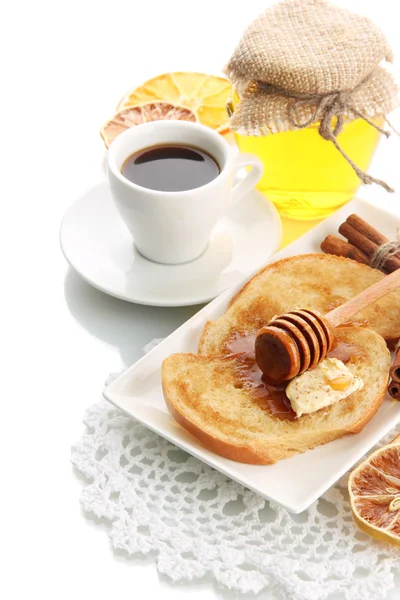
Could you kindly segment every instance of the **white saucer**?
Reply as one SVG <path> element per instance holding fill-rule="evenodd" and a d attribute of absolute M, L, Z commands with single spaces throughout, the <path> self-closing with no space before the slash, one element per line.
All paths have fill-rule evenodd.
<path fill-rule="evenodd" d="M 253 191 L 230 209 L 224 218 L 216 225 L 206 251 L 196 260 L 181 265 L 164 265 L 147 260 L 135 249 L 132 239 L 113 202 L 107 181 L 90 189 L 69 208 L 61 224 L 60 237 L 61 248 L 69 264 L 89 283 L 100 290 L 115 297 L 136 303 L 157 306 L 180 306 L 200 304 L 209 301 L 265 264 L 270 256 L 278 250 L 282 235 L 280 218 L 274 206 L 258 191 Z"/>

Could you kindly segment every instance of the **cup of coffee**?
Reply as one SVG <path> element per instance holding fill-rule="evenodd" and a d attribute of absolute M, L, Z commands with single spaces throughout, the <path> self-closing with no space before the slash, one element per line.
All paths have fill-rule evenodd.
<path fill-rule="evenodd" d="M 141 254 L 150 260 L 167 264 L 177 264 L 195 259 L 206 249 L 212 230 L 231 202 L 236 202 L 253 188 L 262 176 L 263 168 L 261 161 L 251 154 L 234 155 L 228 142 L 214 130 L 200 124 L 181 121 L 164 121 L 160 120 L 132 127 L 117 137 L 109 147 L 107 160 L 108 174 L 112 195 L 120 214 L 131 233 L 136 247 Z M 241 167 L 251 167 L 244 178 L 234 185 L 233 180 L 236 173 Z"/>

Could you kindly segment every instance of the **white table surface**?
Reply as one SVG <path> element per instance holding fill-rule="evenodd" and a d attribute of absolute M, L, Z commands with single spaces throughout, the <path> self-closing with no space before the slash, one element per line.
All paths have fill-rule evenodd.
<path fill-rule="evenodd" d="M 1 547 L 4 552 L 0 589 L 2 598 L 83 599 L 161 597 L 166 600 L 190 595 L 194 598 L 231 598 L 235 595 L 215 590 L 211 581 L 176 586 L 158 575 L 152 560 L 130 560 L 113 554 L 107 538 L 107 527 L 83 515 L 78 501 L 82 484 L 70 465 L 70 446 L 83 433 L 82 418 L 85 408 L 98 400 L 107 373 L 119 370 L 135 361 L 151 338 L 165 336 L 195 312 L 197 308 L 164 309 L 132 305 L 106 296 L 81 281 L 67 266 L 58 247 L 58 225 L 66 209 L 83 191 L 104 179 L 104 148 L 97 131 L 126 90 L 157 73 L 173 70 L 198 70 L 218 73 L 227 60 L 245 25 L 271 2 L 264 0 L 243 0 L 240 10 L 232 0 L 117 1 L 71 0 L 63 2 L 17 0 L 1 3 L 0 165 L 2 298 L 2 375 L 1 446 L 2 508 Z M 393 1 L 341 0 L 340 4 L 359 8 L 376 19 L 385 30 L 400 61 L 400 39 Z M 380 146 L 372 173 L 400 187 L 399 139 Z M 359 195 L 397 211 L 398 195 L 388 196 L 375 186 Z M 399 598 L 400 576 L 397 589 L 388 598 Z"/>

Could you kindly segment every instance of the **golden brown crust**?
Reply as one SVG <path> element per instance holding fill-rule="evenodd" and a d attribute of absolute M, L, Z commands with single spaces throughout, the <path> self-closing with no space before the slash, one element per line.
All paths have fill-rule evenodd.
<path fill-rule="evenodd" d="M 225 345 L 234 332 L 247 331 L 251 333 L 266 324 L 273 316 L 301 306 L 318 308 L 321 312 L 326 312 L 338 306 L 384 276 L 381 272 L 347 258 L 315 253 L 310 253 L 285 258 L 267 265 L 246 282 L 231 300 L 228 310 L 216 320 L 207 322 L 200 337 L 198 349 L 200 354 L 226 354 Z M 392 350 L 400 337 L 400 320 L 397 316 L 400 312 L 400 291 L 395 291 L 359 314 L 359 319 L 380 334 L 386 339 L 388 347 Z M 285 281 L 284 288 L 280 291 L 280 280 Z M 300 279 L 306 285 L 297 285 Z"/>
<path fill-rule="evenodd" d="M 276 448 L 271 448 L 269 455 L 268 451 L 258 452 L 249 447 L 230 444 L 209 434 L 191 421 L 176 408 L 163 385 L 164 398 L 168 409 L 172 416 L 182 427 L 190 433 L 203 444 L 205 448 L 219 455 L 231 460 L 242 463 L 258 465 L 264 465 L 273 464 L 280 460 L 287 458 L 301 452 L 293 449 L 283 452 Z M 386 392 L 386 387 L 384 391 L 377 399 L 377 402 L 365 416 L 350 430 L 325 432 L 322 438 L 314 440 L 308 443 L 306 450 L 310 450 L 350 434 L 358 434 L 376 413 L 380 407 L 384 399 Z"/>
<path fill-rule="evenodd" d="M 226 458 L 239 462 L 251 464 L 273 464 L 276 460 L 271 460 L 268 456 L 264 456 L 252 450 L 251 448 L 243 446 L 239 447 L 233 444 L 229 444 L 217 438 L 212 436 L 196 425 L 187 418 L 179 411 L 175 407 L 171 401 L 163 385 L 164 396 L 166 404 L 171 414 L 178 423 L 195 437 L 209 450 Z"/>
<path fill-rule="evenodd" d="M 162 363 L 162 386 L 164 397 L 168 410 L 176 421 L 185 429 L 200 441 L 209 450 L 234 461 L 250 464 L 273 464 L 277 459 L 274 460 L 264 453 L 255 451 L 247 446 L 239 446 L 235 444 L 231 444 L 209 434 L 190 420 L 180 411 L 176 407 L 169 395 L 168 389 L 165 383 L 164 372 L 167 360 L 175 356 L 171 355 Z M 214 357 L 197 357 L 194 353 L 189 353 L 185 356 L 189 359 L 195 359 L 200 358 L 204 362 L 212 361 Z"/>
<path fill-rule="evenodd" d="M 208 332 L 212 324 L 212 321 L 208 320 L 205 324 L 201 333 L 198 345 L 198 350 L 199 354 L 203 354 L 202 348 L 203 348 L 206 343 L 206 339 L 208 334 Z"/>
<path fill-rule="evenodd" d="M 233 407 L 234 374 L 239 355 L 226 357 L 187 355 L 173 355 L 164 360 L 162 371 L 162 381 L 165 400 L 169 410 L 177 422 L 198 439 L 209 450 L 227 458 L 238 462 L 263 465 L 270 464 L 329 442 L 351 433 L 358 433 L 373 417 L 381 405 L 385 397 L 390 359 L 381 337 L 372 331 L 361 327 L 339 327 L 341 339 L 353 344 L 360 337 L 360 353 L 354 366 L 357 370 L 363 363 L 369 374 L 365 380 L 366 390 L 374 390 L 365 404 L 361 391 L 349 398 L 345 414 L 353 413 L 363 402 L 363 411 L 358 419 L 351 421 L 336 414 L 333 419 L 321 421 L 317 414 L 326 415 L 327 409 L 322 409 L 313 415 L 308 415 L 294 422 L 288 422 L 283 435 L 274 433 L 279 425 L 279 420 L 273 425 L 270 417 L 265 423 L 270 432 L 264 436 L 264 423 L 261 431 L 256 435 L 236 435 L 237 427 L 241 428 L 242 412 L 242 403 L 247 397 L 239 400 L 240 411 L 231 422 L 230 406 Z M 218 407 L 214 404 L 208 404 L 208 390 L 212 391 L 215 387 L 219 388 Z M 379 358 L 375 368 L 380 381 L 370 386 L 368 376 L 374 379 L 373 366 Z M 187 382 L 196 380 L 201 392 L 187 386 Z M 219 409 L 219 397 L 222 403 Z M 367 341 L 368 349 L 364 348 Z M 232 435 L 232 442 L 228 441 Z"/>
<path fill-rule="evenodd" d="M 388 378 L 386 383 L 382 387 L 382 393 L 377 396 L 375 404 L 371 408 L 364 416 L 364 417 L 357 422 L 353 427 L 345 433 L 351 433 L 356 434 L 360 432 L 373 417 L 377 412 L 381 406 L 383 402 L 387 392 L 387 385 L 389 378 Z"/>
<path fill-rule="evenodd" d="M 287 257 L 278 261 L 269 263 L 264 267 L 257 272 L 252 278 L 248 280 L 238 292 L 234 295 L 229 304 L 229 308 L 233 305 L 238 298 L 255 279 L 259 277 L 268 269 L 278 264 L 283 265 L 299 257 L 297 256 L 318 258 L 320 260 L 326 260 L 326 255 L 321 253 L 308 253 L 306 254 L 298 255 Z M 345 261 L 350 260 L 343 257 L 334 257 L 338 259 Z M 368 266 L 367 269 L 371 269 Z"/>

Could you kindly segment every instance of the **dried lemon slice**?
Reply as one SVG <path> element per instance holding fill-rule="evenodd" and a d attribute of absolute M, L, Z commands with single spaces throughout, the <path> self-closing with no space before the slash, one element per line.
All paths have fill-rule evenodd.
<path fill-rule="evenodd" d="M 148 102 L 136 106 L 122 109 L 111 119 L 106 123 L 100 131 L 100 134 L 104 141 L 107 148 L 116 137 L 125 130 L 142 123 L 158 120 L 184 120 L 193 122 L 197 121 L 196 116 L 191 110 L 185 107 L 165 102 Z"/>
<path fill-rule="evenodd" d="M 392 443 L 374 452 L 351 473 L 348 484 L 353 515 L 356 523 L 366 533 L 381 540 L 400 546 L 400 435 Z"/>
<path fill-rule="evenodd" d="M 126 94 L 119 103 L 116 111 L 145 102 L 160 100 L 183 106 L 191 110 L 197 115 L 199 122 L 216 130 L 221 133 L 229 132 L 228 117 L 226 107 L 228 101 L 232 96 L 232 85 L 226 78 L 207 74 L 190 72 L 173 72 L 160 75 L 147 81 L 142 85 Z"/>

